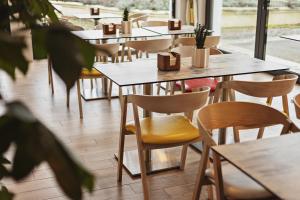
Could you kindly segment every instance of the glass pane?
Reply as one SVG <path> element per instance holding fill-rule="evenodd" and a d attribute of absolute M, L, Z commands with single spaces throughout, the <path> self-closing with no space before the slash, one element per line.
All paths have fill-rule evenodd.
<path fill-rule="evenodd" d="M 59 8 L 63 11 L 64 15 L 71 16 L 77 14 L 86 13 L 90 13 L 90 7 L 100 7 L 100 13 L 108 15 L 112 14 L 121 15 L 123 14 L 123 9 L 127 6 L 130 10 L 130 14 L 139 13 L 144 13 L 149 15 L 148 20 L 165 20 L 169 19 L 169 0 L 66 0 L 62 2 L 56 1 L 55 0 L 55 4 L 59 6 Z M 68 20 L 87 29 L 95 29 L 94 21 L 90 19 L 77 19 L 72 17 L 67 19 Z M 112 22 L 116 23 L 120 23 L 121 18 L 107 18 L 99 20 L 102 23 L 108 23 Z"/>
<path fill-rule="evenodd" d="M 300 41 L 296 41 L 283 38 L 280 36 L 298 35 L 300 36 L 300 0 L 271 0 L 270 3 L 269 13 L 268 36 L 267 46 L 266 55 L 267 53 L 266 60 L 275 60 L 282 63 L 288 64 L 293 67 L 293 71 L 300 73 Z"/>
<path fill-rule="evenodd" d="M 257 6 L 257 0 L 223 0 L 223 4 L 221 24 L 221 28 L 222 42 L 221 46 L 226 50 L 233 51 L 237 51 L 247 53 L 252 56 L 254 55 L 255 39 L 256 28 Z"/>

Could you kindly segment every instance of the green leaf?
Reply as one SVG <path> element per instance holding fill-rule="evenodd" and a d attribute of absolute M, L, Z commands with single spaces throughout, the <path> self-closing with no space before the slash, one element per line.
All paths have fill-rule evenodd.
<path fill-rule="evenodd" d="M 47 162 L 52 170 L 59 185 L 68 197 L 78 200 L 82 198 L 82 189 L 85 188 L 91 192 L 94 187 L 94 176 L 89 172 L 76 161 L 52 132 L 39 121 L 33 115 L 26 106 L 19 102 L 6 103 L 6 113 L 1 117 L 8 119 L 5 123 L 0 124 L 0 141 L 2 140 L 3 134 L 8 133 L 13 136 L 10 142 L 15 144 L 16 149 L 12 164 L 12 169 L 7 175 L 4 171 L 5 176 L 9 176 L 18 181 L 29 175 L 33 169 L 43 162 Z"/>
<path fill-rule="evenodd" d="M 2 185 L 0 192 L 0 199 L 3 200 L 12 200 L 14 195 L 13 193 L 9 192 L 7 188 L 3 186 Z"/>
<path fill-rule="evenodd" d="M 28 68 L 28 62 L 25 58 L 22 51 L 26 48 L 25 42 L 23 37 L 12 36 L 6 33 L 1 33 L 0 31 L 0 69 L 2 69 L 8 73 L 14 80 L 15 78 L 15 71 L 16 67 L 18 69 L 24 74 L 27 72 Z"/>

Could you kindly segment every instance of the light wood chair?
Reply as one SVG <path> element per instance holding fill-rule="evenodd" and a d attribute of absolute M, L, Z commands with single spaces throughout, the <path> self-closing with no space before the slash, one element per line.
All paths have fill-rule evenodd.
<path fill-rule="evenodd" d="M 201 190 L 204 185 L 215 185 L 217 199 L 277 199 L 266 190 L 232 165 L 227 162 L 220 162 L 220 158 L 215 154 L 213 154 L 213 166 L 210 168 L 210 163 L 209 154 L 211 147 L 217 145 L 215 141 L 212 137 L 212 131 L 221 128 L 242 126 L 251 129 L 277 125 L 282 125 L 281 135 L 291 132 L 289 131 L 296 132 L 300 129 L 285 115 L 279 111 L 271 107 L 265 105 L 247 102 L 223 102 L 221 103 L 211 104 L 202 108 L 199 110 L 197 119 L 199 132 L 201 134 L 203 142 L 203 152 L 202 152 L 193 196 L 193 200 L 198 200 L 200 196 Z"/>
<path fill-rule="evenodd" d="M 145 163 L 144 152 L 148 150 L 175 147 L 178 146 L 183 146 L 181 154 L 181 163 L 180 167 L 183 171 L 185 163 L 188 145 L 189 144 L 200 140 L 200 136 L 198 130 L 191 122 L 194 110 L 201 108 L 202 106 L 206 104 L 209 91 L 209 87 L 205 87 L 201 92 L 168 96 L 154 96 L 132 95 L 125 97 L 124 96 L 121 122 L 121 126 L 119 146 L 118 165 L 118 181 L 122 182 L 122 173 L 125 135 L 136 135 L 142 182 L 143 185 L 144 199 L 149 199 L 149 193 L 148 184 L 146 176 L 147 169 Z M 180 115 L 154 116 L 141 119 L 139 118 L 138 107 L 151 112 L 172 114 L 175 113 L 184 113 L 185 116 Z M 126 123 L 127 111 L 127 104 L 132 103 L 134 116 L 134 123 Z"/>
<path fill-rule="evenodd" d="M 149 15 L 144 13 L 136 13 L 134 14 L 133 14 L 129 16 L 129 20 L 131 20 L 133 24 L 136 24 L 136 27 L 140 28 L 142 23 L 148 20 Z"/>
<path fill-rule="evenodd" d="M 210 87 L 211 89 L 209 102 L 211 103 L 211 102 L 213 98 L 212 97 L 216 88 L 217 84 L 220 80 L 217 78 L 203 78 L 201 79 L 196 79 L 183 81 L 177 82 L 171 87 L 171 92 L 169 93 L 174 94 L 175 89 L 176 90 L 181 90 L 183 93 L 197 91 L 199 87 L 200 88 L 206 86 Z M 192 57 L 194 51 L 194 47 L 192 46 L 178 46 L 180 47 L 176 47 L 171 50 L 172 51 L 179 53 L 182 57 Z M 210 48 L 210 55 L 218 55 L 223 54 L 221 51 L 215 48 Z"/>
<path fill-rule="evenodd" d="M 135 49 L 137 56 L 140 51 L 141 55 L 143 52 L 150 53 L 156 53 L 164 51 L 166 51 L 170 48 L 172 44 L 172 40 L 170 39 L 152 39 L 150 40 L 145 40 L 131 41 L 127 41 L 125 44 L 126 47 L 128 47 L 128 55 L 129 61 L 132 61 L 131 50 L 131 49 Z M 134 94 L 136 90 L 134 85 L 133 87 Z M 137 58 L 139 57 L 138 55 Z"/>
<path fill-rule="evenodd" d="M 141 26 L 142 27 L 147 27 L 162 26 L 168 26 L 168 22 L 166 21 L 146 21 L 142 23 Z"/>
<path fill-rule="evenodd" d="M 218 83 L 215 91 L 214 102 L 215 103 L 219 102 L 222 91 L 227 90 L 231 90 L 236 91 L 249 96 L 261 98 L 267 98 L 267 105 L 271 106 L 273 97 L 281 97 L 282 101 L 283 113 L 289 116 L 288 95 L 293 89 L 296 83 L 298 76 L 294 74 L 286 74 L 284 75 L 279 75 L 274 77 L 272 81 L 261 82 L 247 81 L 242 81 L 234 80 L 222 82 Z M 240 142 L 239 133 L 239 129 L 243 129 L 243 127 L 234 127 L 234 136 L 235 142 Z M 264 130 L 263 128 L 259 130 L 257 137 L 258 139 L 263 137 Z M 233 100 L 236 98 L 234 97 L 231 99 Z"/>
<path fill-rule="evenodd" d="M 174 46 L 196 46 L 196 42 L 194 37 L 178 37 L 174 42 Z M 217 48 L 217 47 L 219 44 L 220 40 L 220 36 L 207 36 L 205 41 L 205 45 L 203 45 L 207 48 Z"/>
<path fill-rule="evenodd" d="M 296 116 L 299 120 L 300 118 L 300 94 L 299 94 L 295 96 L 293 100 L 293 101 L 295 108 Z"/>
<path fill-rule="evenodd" d="M 131 49 L 133 49 L 140 52 L 155 53 L 156 53 L 168 50 L 171 46 L 172 44 L 172 40 L 170 39 L 152 39 L 150 40 L 143 40 L 131 41 L 127 41 L 125 44 L 126 47 L 128 47 L 129 59 L 131 62 L 132 60 L 131 53 Z"/>
<path fill-rule="evenodd" d="M 103 74 L 102 74 L 94 68 L 90 71 L 87 69 L 83 69 L 81 73 L 80 77 L 77 81 L 77 91 L 79 110 L 81 120 L 83 118 L 83 114 L 81 96 L 81 91 L 80 80 L 87 79 L 94 79 L 101 78 L 102 80 L 102 86 L 104 91 L 107 91 L 107 80 L 104 76 Z M 96 59 L 99 60 L 99 57 L 103 57 L 103 56 L 107 57 L 111 57 L 111 61 L 114 63 L 115 62 L 119 62 L 118 57 L 119 48 L 120 44 L 118 43 L 110 43 L 106 44 L 100 44 L 96 45 Z M 108 96 L 108 97 L 110 101 L 112 90 L 112 81 L 109 81 Z M 101 51 L 97 51 L 97 48 L 101 49 Z M 67 101 L 69 101 L 69 97 L 68 96 Z M 104 60 L 107 61 L 107 59 Z M 69 103 L 66 104 L 69 105 Z M 102 53 L 105 52 L 107 53 Z"/>

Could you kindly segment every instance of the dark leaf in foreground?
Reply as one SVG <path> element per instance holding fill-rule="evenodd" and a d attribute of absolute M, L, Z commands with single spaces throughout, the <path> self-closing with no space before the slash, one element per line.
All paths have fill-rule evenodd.
<path fill-rule="evenodd" d="M 68 90 L 74 85 L 79 76 L 83 67 L 91 69 L 93 65 L 95 54 L 95 47 L 89 43 L 79 38 L 71 33 L 70 30 L 63 26 L 59 25 L 49 26 L 49 31 L 47 32 L 46 43 L 46 47 L 53 63 L 53 68 L 66 85 Z"/>
<path fill-rule="evenodd" d="M 3 200 L 12 200 L 14 195 L 12 194 L 14 193 L 9 192 L 6 187 L 2 186 L 0 192 L 0 199 Z"/>
<path fill-rule="evenodd" d="M 16 133 L 13 141 L 16 145 L 16 152 L 13 159 L 12 170 L 8 176 L 12 176 L 16 180 L 20 180 L 28 176 L 33 169 L 43 162 L 47 162 L 54 173 L 58 183 L 67 196 L 73 199 L 82 199 L 82 188 L 86 188 L 88 191 L 92 191 L 94 184 L 94 176 L 81 166 L 68 152 L 59 140 L 55 136 L 55 135 L 33 116 L 26 106 L 19 102 L 7 103 L 7 111 L 2 117 L 8 118 L 11 126 L 7 126 L 4 131 L 11 132 L 12 130 Z"/>
<path fill-rule="evenodd" d="M 15 79 L 15 70 L 16 68 L 20 70 L 25 75 L 28 69 L 28 63 L 25 58 L 22 52 L 26 47 L 24 40 L 24 38 L 10 35 L 8 33 L 0 32 L 0 69 L 4 70 L 5 71 L 14 79 Z"/>

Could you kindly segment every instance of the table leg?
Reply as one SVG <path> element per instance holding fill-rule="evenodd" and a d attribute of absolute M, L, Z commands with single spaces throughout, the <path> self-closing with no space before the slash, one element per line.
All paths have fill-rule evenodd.
<path fill-rule="evenodd" d="M 225 144 L 226 142 L 226 132 L 227 132 L 226 128 L 223 128 L 219 130 L 219 139 L 218 144 Z M 221 101 L 223 102 L 225 101 L 229 101 L 230 92 L 231 91 L 227 89 L 223 89 L 222 97 Z M 224 79 L 221 81 L 228 81 L 230 80 L 230 76 L 225 76 L 221 79 Z"/>
<path fill-rule="evenodd" d="M 223 128 L 219 130 L 219 134 L 218 141 L 219 144 L 225 144 L 226 142 L 226 130 L 227 132 L 226 128 Z M 230 92 L 231 92 L 230 90 L 226 89 L 227 90 L 223 90 L 221 101 L 229 101 Z M 202 142 L 199 142 L 195 143 L 191 145 L 193 148 L 201 153 L 203 148 L 202 147 Z M 224 76 L 223 78 L 222 76 L 222 81 L 229 81 L 231 77 L 232 76 Z"/>

